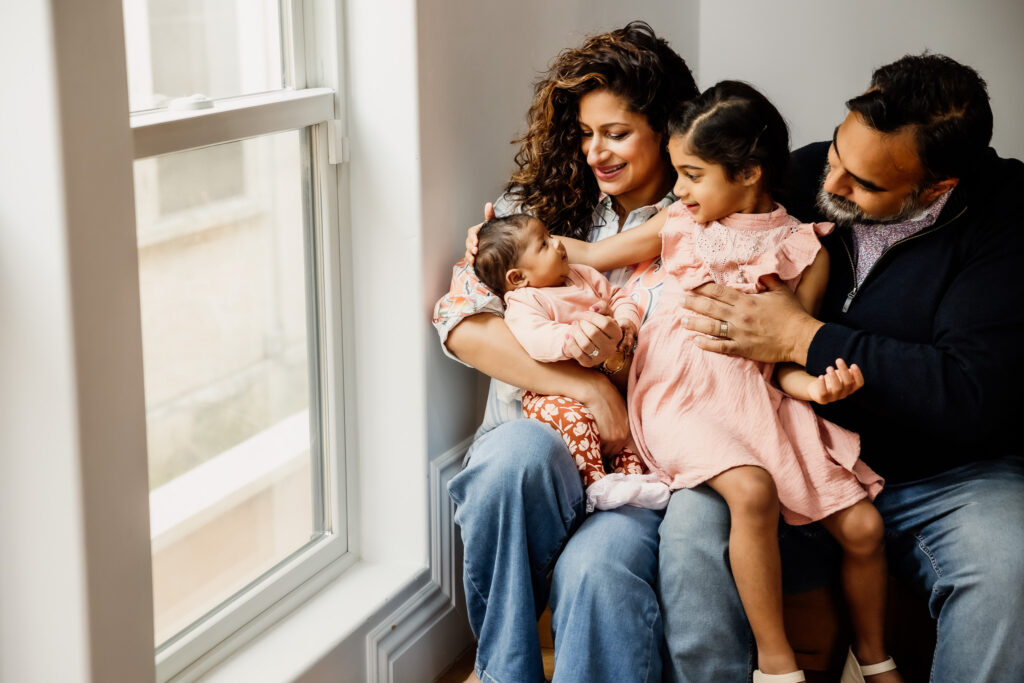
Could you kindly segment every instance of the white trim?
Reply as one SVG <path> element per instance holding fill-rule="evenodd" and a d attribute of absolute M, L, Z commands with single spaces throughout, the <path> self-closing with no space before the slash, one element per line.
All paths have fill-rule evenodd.
<path fill-rule="evenodd" d="M 303 90 L 283 91 L 216 100 L 212 109 L 181 111 L 167 109 L 143 112 L 130 116 L 134 145 L 134 158 L 137 159 L 288 130 L 304 128 L 334 118 L 335 92 L 329 88 L 312 88 Z"/>
<path fill-rule="evenodd" d="M 431 581 L 372 630 L 367 638 L 367 680 L 371 683 L 413 683 L 438 676 L 472 640 L 465 614 L 459 608 L 461 593 L 461 564 L 453 518 L 454 505 L 447 493 L 447 484 L 458 471 L 473 438 L 469 438 L 430 462 L 429 489 L 430 521 L 430 569 Z"/>

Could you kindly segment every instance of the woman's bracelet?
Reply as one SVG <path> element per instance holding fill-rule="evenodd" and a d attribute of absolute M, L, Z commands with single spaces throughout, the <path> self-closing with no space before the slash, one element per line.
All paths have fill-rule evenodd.
<path fill-rule="evenodd" d="M 611 376 L 621 371 L 626 364 L 626 353 L 621 351 L 615 354 L 602 363 L 599 367 L 600 371 L 605 374 Z M 613 365 L 609 364 L 617 359 L 619 361 Z"/>

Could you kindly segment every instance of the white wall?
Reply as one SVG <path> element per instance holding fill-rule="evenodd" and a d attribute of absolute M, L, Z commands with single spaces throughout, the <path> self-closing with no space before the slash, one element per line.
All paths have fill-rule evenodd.
<path fill-rule="evenodd" d="M 116 338 L 118 330 L 139 328 L 138 282 L 119 281 L 116 274 L 135 271 L 130 132 L 123 124 L 128 106 L 124 55 L 117 42 L 95 41 L 94 36 L 117 35 L 121 29 L 120 0 L 99 0 L 89 3 L 0 3 L 0 71 L 4 85 L 3 116 L 0 134 L 0 371 L 0 641 L 0 680 L 16 682 L 145 681 L 153 679 L 153 641 L 146 469 L 144 419 L 140 345 L 133 339 Z M 140 369 L 110 377 L 106 368 L 126 366 Z"/>
<path fill-rule="evenodd" d="M 614 0 L 567 0 L 555 3 L 544 0 L 528 0 L 516 3 L 482 2 L 475 0 L 422 0 L 418 1 L 419 116 L 424 288 L 417 293 L 425 327 L 434 302 L 446 290 L 453 263 L 462 251 L 466 227 L 481 220 L 483 204 L 497 196 L 512 171 L 515 148 L 508 143 L 523 130 L 534 82 L 561 49 L 581 43 L 586 35 L 619 28 L 635 18 L 648 21 L 693 67 L 696 59 L 696 0 L 647 0 L 625 3 Z M 480 419 L 479 393 L 481 385 L 478 375 L 443 356 L 432 330 L 425 337 L 427 365 L 428 446 L 431 456 L 442 452 L 471 433 Z"/>
<path fill-rule="evenodd" d="M 813 0 L 705 0 L 700 3 L 699 86 L 705 88 L 724 78 L 738 78 L 755 84 L 771 98 L 790 123 L 794 146 L 831 137 L 832 128 L 845 116 L 844 102 L 867 88 L 872 70 L 907 54 L 918 54 L 926 49 L 949 56 L 978 70 L 988 83 L 995 119 L 994 147 L 1004 156 L 1024 158 L 1024 127 L 1020 122 L 1020 112 L 1024 110 L 1024 90 L 1021 86 L 1021 75 L 1024 71 L 1024 44 L 1019 37 L 1024 25 L 1024 3 L 1017 0 L 860 0 L 856 3 Z"/>

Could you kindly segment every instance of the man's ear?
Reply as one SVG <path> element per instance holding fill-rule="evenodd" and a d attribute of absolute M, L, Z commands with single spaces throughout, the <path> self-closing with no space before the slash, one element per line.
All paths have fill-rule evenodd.
<path fill-rule="evenodd" d="M 514 290 L 528 285 L 526 274 L 520 269 L 514 268 L 506 271 L 506 290 Z"/>
<path fill-rule="evenodd" d="M 920 196 L 921 203 L 925 205 L 931 204 L 934 200 L 944 193 L 954 188 L 958 183 L 959 178 L 948 178 L 937 182 L 923 190 Z"/>

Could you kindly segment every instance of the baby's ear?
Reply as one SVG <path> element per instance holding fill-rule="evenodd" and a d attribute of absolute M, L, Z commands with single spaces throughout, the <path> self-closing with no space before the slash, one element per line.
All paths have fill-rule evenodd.
<path fill-rule="evenodd" d="M 517 289 L 528 285 L 526 274 L 521 270 L 517 268 L 513 268 L 506 272 L 506 291 Z"/>

